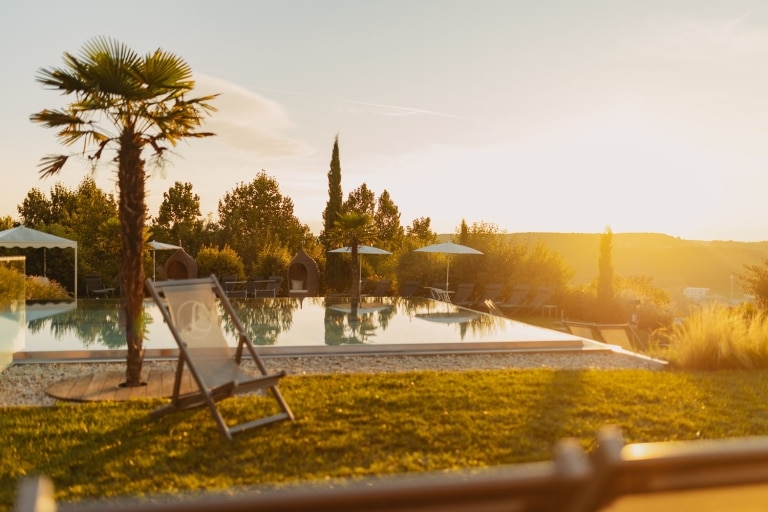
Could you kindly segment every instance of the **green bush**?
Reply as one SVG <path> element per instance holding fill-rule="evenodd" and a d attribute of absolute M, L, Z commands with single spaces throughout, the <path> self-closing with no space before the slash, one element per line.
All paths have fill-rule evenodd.
<path fill-rule="evenodd" d="M 61 300 L 70 298 L 70 296 L 64 287 L 56 281 L 38 276 L 28 276 L 26 279 L 26 300 Z"/>
<path fill-rule="evenodd" d="M 17 301 L 24 297 L 24 287 L 25 281 L 23 273 L 20 273 L 12 268 L 0 264 L 0 305 L 6 306 L 11 304 L 15 301 Z"/>
<path fill-rule="evenodd" d="M 221 249 L 208 246 L 204 246 L 200 251 L 196 259 L 198 266 L 198 272 L 200 276 L 208 276 L 214 273 L 216 276 L 235 275 L 238 279 L 242 279 L 246 278 L 243 263 L 239 255 L 230 246 L 226 245 Z"/>
<path fill-rule="evenodd" d="M 267 277 L 277 275 L 282 276 L 286 276 L 287 272 L 292 256 L 285 247 L 270 243 L 258 257 L 253 267 L 250 272 L 250 275 L 261 276 Z"/>

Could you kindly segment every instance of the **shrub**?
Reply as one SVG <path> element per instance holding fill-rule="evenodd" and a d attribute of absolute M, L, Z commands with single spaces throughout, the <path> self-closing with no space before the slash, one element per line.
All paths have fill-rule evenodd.
<path fill-rule="evenodd" d="M 217 276 L 234 275 L 241 279 L 245 278 L 244 264 L 239 256 L 230 246 L 226 245 L 221 249 L 215 247 L 205 246 L 201 248 L 196 259 L 198 266 L 198 272 L 200 276 L 207 276 L 213 274 Z"/>
<path fill-rule="evenodd" d="M 273 244 L 269 244 L 265 249 L 258 257 L 258 261 L 251 270 L 250 275 L 263 276 L 269 276 L 278 275 L 283 276 L 287 275 L 288 267 L 292 258 L 286 247 Z"/>
<path fill-rule="evenodd" d="M 23 274 L 12 268 L 0 264 L 0 305 L 4 306 L 9 305 L 16 301 L 20 300 L 24 295 L 24 286 L 25 280 Z"/>
<path fill-rule="evenodd" d="M 768 316 L 764 313 L 756 313 L 740 308 L 731 308 L 720 305 L 709 305 L 695 311 L 681 323 L 672 328 L 669 338 L 669 347 L 666 357 L 674 367 L 691 370 L 751 369 L 768 368 Z"/>
<path fill-rule="evenodd" d="M 61 284 L 54 280 L 38 276 L 28 276 L 26 279 L 26 291 L 25 295 L 27 300 L 61 300 L 71 298 L 66 290 Z"/>

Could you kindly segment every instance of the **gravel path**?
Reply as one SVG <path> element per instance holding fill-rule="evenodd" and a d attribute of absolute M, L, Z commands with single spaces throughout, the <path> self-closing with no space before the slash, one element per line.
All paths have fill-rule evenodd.
<path fill-rule="evenodd" d="M 600 352 L 536 353 L 507 352 L 501 353 L 450 354 L 442 355 L 395 355 L 278 357 L 263 358 L 269 370 L 284 369 L 291 375 L 394 372 L 416 370 L 442 370 L 449 371 L 526 368 L 581 369 L 658 369 L 659 365 L 649 360 L 624 354 Z M 96 372 L 124 371 L 125 363 L 90 363 L 27 363 L 14 365 L 0 372 L 0 406 L 50 406 L 58 401 L 45 394 L 45 389 L 55 382 Z M 174 370 L 176 362 L 147 360 L 144 364 L 145 369 L 152 368 Z"/>

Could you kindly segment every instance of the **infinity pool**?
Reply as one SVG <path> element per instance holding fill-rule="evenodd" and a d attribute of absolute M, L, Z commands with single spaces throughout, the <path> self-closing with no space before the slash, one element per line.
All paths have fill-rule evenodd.
<path fill-rule="evenodd" d="M 459 307 L 443 302 L 419 298 L 364 298 L 356 308 L 346 299 L 316 297 L 312 298 L 232 299 L 238 315 L 263 355 L 371 353 L 388 352 L 428 353 L 473 350 L 580 350 L 606 348 L 560 331 L 547 329 Z M 121 312 L 117 301 L 103 299 L 43 307 L 28 307 L 25 316 L 26 328 L 15 336 L 8 332 L 8 317 L 3 315 L 4 323 L 0 325 L 0 353 L 12 354 L 12 361 L 95 358 L 124 358 L 126 352 Z M 176 345 L 158 309 L 150 300 L 145 305 L 146 328 L 144 345 L 146 358 L 173 357 L 176 353 Z M 233 326 L 224 324 L 228 333 L 234 333 Z M 230 343 L 234 346 L 236 340 L 233 335 Z"/>

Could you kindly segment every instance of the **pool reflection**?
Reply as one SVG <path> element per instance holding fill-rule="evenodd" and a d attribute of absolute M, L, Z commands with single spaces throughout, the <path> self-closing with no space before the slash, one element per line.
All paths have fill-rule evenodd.
<path fill-rule="evenodd" d="M 573 342 L 575 337 L 556 331 L 540 328 L 425 298 L 369 297 L 354 301 L 342 298 L 307 297 L 295 298 L 232 299 L 233 306 L 254 344 L 266 348 L 346 347 L 363 346 L 389 347 L 411 345 L 415 346 L 533 341 L 552 341 Z M 125 339 L 121 310 L 118 300 L 79 300 L 77 308 L 28 321 L 25 345 L 17 351 L 29 354 L 44 352 L 118 350 L 125 349 Z M 176 346 L 159 310 L 150 300 L 144 306 L 145 350 L 174 350 Z M 221 312 L 223 330 L 229 335 L 232 345 L 236 344 L 235 327 Z"/>

